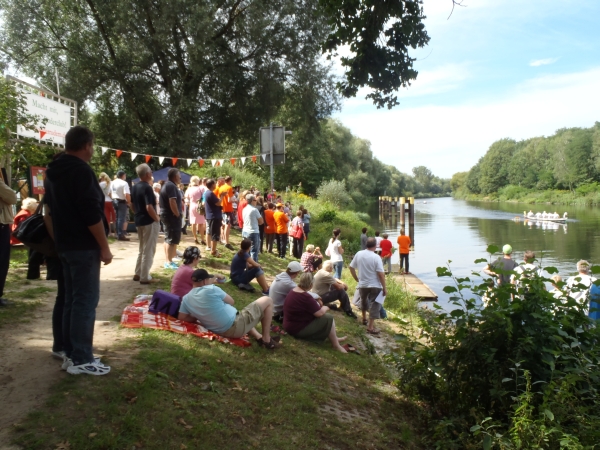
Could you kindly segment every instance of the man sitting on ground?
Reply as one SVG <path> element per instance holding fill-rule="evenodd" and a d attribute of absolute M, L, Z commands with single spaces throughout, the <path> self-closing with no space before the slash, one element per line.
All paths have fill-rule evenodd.
<path fill-rule="evenodd" d="M 276 276 L 269 289 L 269 296 L 273 299 L 274 315 L 273 319 L 278 322 L 282 322 L 283 318 L 283 310 L 285 298 L 289 292 L 297 286 L 294 280 L 302 271 L 302 266 L 297 261 L 293 261 L 288 264 L 286 271 Z"/>
<path fill-rule="evenodd" d="M 320 251 L 320 247 L 316 247 L 312 244 L 306 245 L 306 251 L 302 254 L 300 263 L 302 267 L 304 272 L 308 272 L 312 273 L 318 271 L 323 261 L 323 256 Z"/>
<path fill-rule="evenodd" d="M 197 269 L 191 274 L 194 288 L 183 298 L 178 316 L 179 320 L 194 323 L 199 323 L 206 328 L 215 333 L 228 338 L 240 338 L 248 334 L 255 338 L 260 345 L 271 350 L 282 346 L 269 337 L 273 310 L 273 303 L 270 297 L 264 296 L 255 301 L 239 312 L 234 306 L 234 300 L 220 288 L 214 285 L 216 278 L 204 269 Z M 263 334 L 259 333 L 254 327 L 261 321 Z"/>
<path fill-rule="evenodd" d="M 343 311 L 344 311 L 348 317 L 357 318 L 356 314 L 352 310 L 347 291 L 348 287 L 345 283 L 338 279 L 334 278 L 333 273 L 333 264 L 330 260 L 323 262 L 323 268 L 315 274 L 313 282 L 312 292 L 320 296 L 323 304 L 328 305 L 330 309 L 338 309 L 329 303 L 339 299 Z"/>

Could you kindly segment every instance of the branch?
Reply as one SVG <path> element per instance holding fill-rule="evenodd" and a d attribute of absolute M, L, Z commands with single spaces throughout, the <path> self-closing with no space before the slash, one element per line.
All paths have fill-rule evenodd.
<path fill-rule="evenodd" d="M 462 4 L 464 0 L 452 0 L 452 9 L 450 14 L 447 19 L 448 20 L 449 20 L 453 13 L 455 6 L 458 6 L 465 7 L 467 6 Z"/>

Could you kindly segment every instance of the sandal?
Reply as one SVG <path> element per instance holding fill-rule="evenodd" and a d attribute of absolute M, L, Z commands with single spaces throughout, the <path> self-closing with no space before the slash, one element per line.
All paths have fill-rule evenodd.
<path fill-rule="evenodd" d="M 368 324 L 368 320 L 364 319 L 362 322 L 363 325 L 367 325 Z"/>
<path fill-rule="evenodd" d="M 356 353 L 354 354 L 360 355 L 360 352 L 351 344 L 348 343 L 342 346 L 347 352 L 352 353 Z"/>
<path fill-rule="evenodd" d="M 260 346 L 265 348 L 269 350 L 273 350 L 281 347 L 282 345 L 279 341 L 279 337 L 277 336 L 275 337 L 271 337 L 270 341 L 267 343 L 264 342 L 262 338 L 257 339 L 257 342 Z"/>
<path fill-rule="evenodd" d="M 379 330 L 374 330 L 376 329 L 370 330 L 366 329 L 368 330 L 366 330 L 368 334 L 374 335 L 378 335 L 382 332 Z"/>
<path fill-rule="evenodd" d="M 223 257 L 221 253 L 217 251 L 213 252 L 211 250 L 211 256 L 219 258 Z"/>

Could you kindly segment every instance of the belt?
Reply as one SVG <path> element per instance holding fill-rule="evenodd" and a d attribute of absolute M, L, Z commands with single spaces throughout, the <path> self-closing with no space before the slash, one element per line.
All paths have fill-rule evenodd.
<path fill-rule="evenodd" d="M 119 203 L 126 203 L 126 200 L 118 199 L 114 199 Z"/>

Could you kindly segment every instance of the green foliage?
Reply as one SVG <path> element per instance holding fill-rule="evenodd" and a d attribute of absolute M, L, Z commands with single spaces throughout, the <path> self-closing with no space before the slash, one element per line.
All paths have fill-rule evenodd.
<path fill-rule="evenodd" d="M 337 208 L 344 207 L 352 203 L 352 198 L 347 194 L 345 181 L 329 180 L 331 181 L 324 181 L 317 190 L 317 196 L 319 200 L 330 203 Z"/>
<path fill-rule="evenodd" d="M 450 303 L 456 308 L 450 312 L 422 311 L 419 326 L 422 334 L 405 339 L 404 352 L 394 358 L 400 374 L 398 384 L 405 393 L 429 405 L 431 446 L 437 448 L 490 448 L 494 445 L 501 449 L 534 448 L 590 448 L 600 440 L 600 399 L 597 388 L 600 377 L 600 330 L 591 324 L 583 306 L 566 295 L 562 301 L 546 291 L 541 277 L 517 277 L 517 283 L 490 288 L 487 281 L 478 281 L 478 274 L 461 278 L 453 277 L 449 267 L 439 267 L 438 276 L 451 278 L 454 283 L 443 290 L 451 294 Z M 485 308 L 481 304 L 482 298 L 487 302 Z"/>

